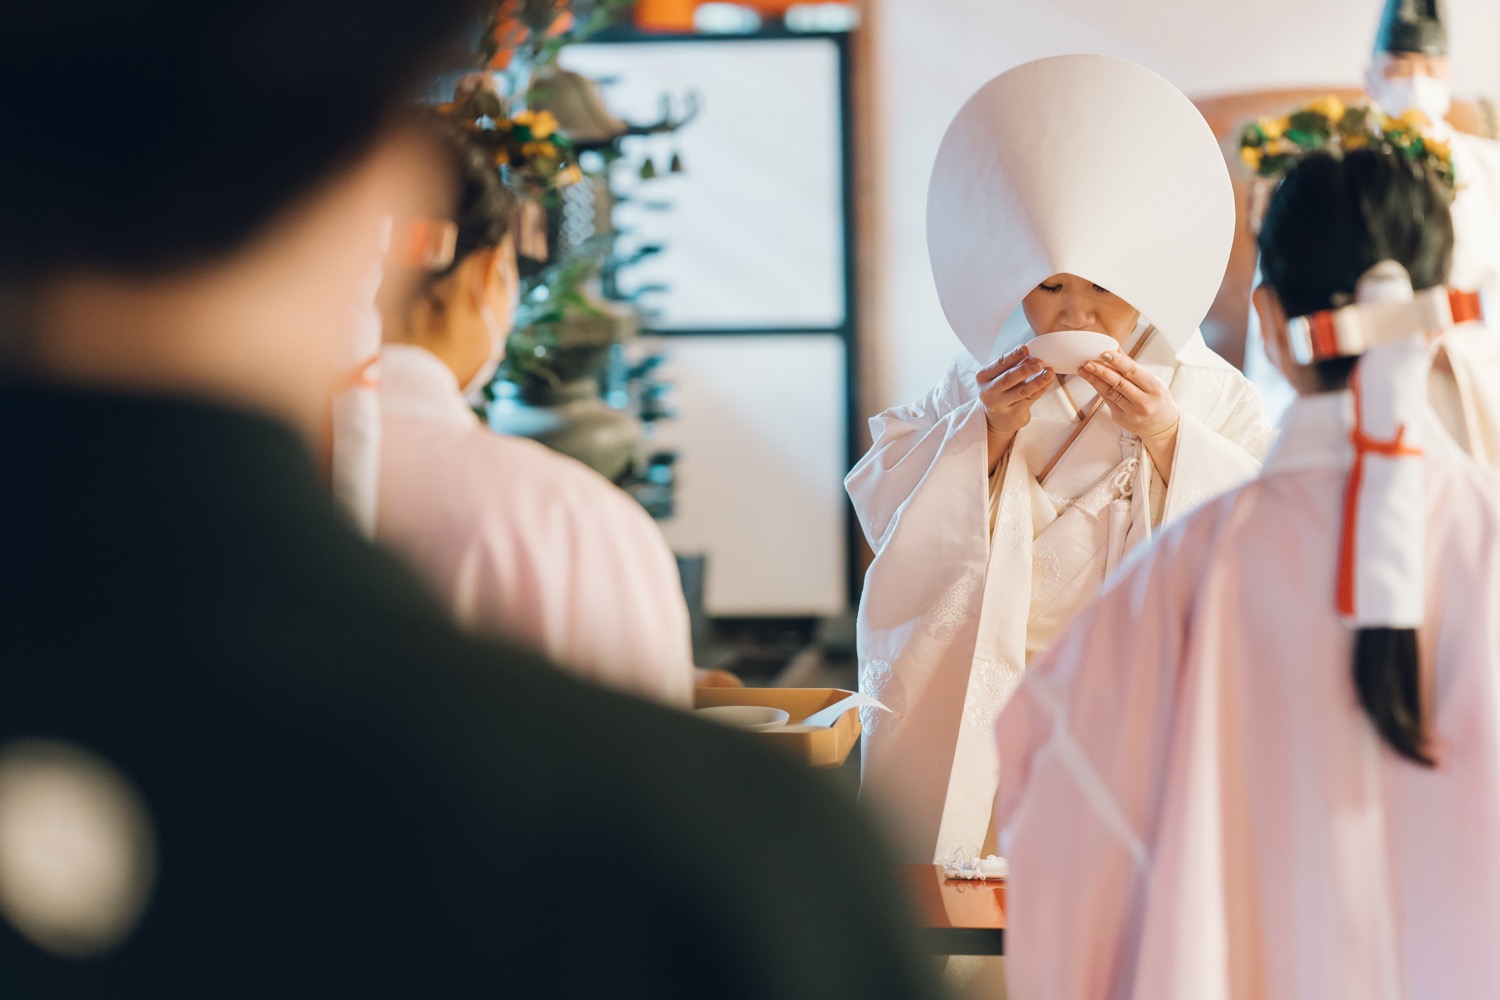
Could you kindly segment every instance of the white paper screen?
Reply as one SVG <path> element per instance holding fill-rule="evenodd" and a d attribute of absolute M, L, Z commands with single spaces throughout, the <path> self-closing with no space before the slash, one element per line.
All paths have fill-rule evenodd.
<path fill-rule="evenodd" d="M 844 275 L 838 51 L 828 38 L 758 41 L 603 43 L 568 46 L 560 56 L 564 66 L 591 78 L 613 80 L 602 91 L 612 114 L 638 124 L 660 120 L 662 96 L 670 94 L 679 109 L 687 90 L 698 93 L 699 116 L 677 134 L 626 140 L 631 166 L 648 150 L 663 177 L 638 187 L 641 199 L 672 203 L 669 211 L 649 211 L 628 203 L 616 207 L 616 225 L 635 231 L 622 242 L 624 250 L 643 243 L 663 243 L 665 252 L 621 272 L 621 290 L 627 293 L 645 284 L 666 284 L 670 290 L 642 298 L 642 304 L 658 312 L 647 324 L 657 330 L 770 329 L 829 329 L 844 323 Z M 680 153 L 686 169 L 682 175 L 666 176 L 672 153 Z M 615 184 L 625 194 L 637 186 L 624 166 Z"/>

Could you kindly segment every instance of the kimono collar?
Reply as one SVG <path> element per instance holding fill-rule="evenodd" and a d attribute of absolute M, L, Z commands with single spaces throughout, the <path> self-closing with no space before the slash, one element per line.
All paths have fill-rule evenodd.
<path fill-rule="evenodd" d="M 416 417 L 472 426 L 477 421 L 474 413 L 465 402 L 454 374 L 437 356 L 423 348 L 406 344 L 388 344 L 381 351 L 381 410 L 388 415 Z"/>

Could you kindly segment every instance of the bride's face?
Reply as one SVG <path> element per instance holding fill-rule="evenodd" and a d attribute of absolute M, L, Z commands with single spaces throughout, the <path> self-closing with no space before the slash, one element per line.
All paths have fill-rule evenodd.
<path fill-rule="evenodd" d="M 1039 334 L 1068 330 L 1086 330 L 1107 334 L 1123 344 L 1136 327 L 1140 313 L 1118 296 L 1087 280 L 1071 274 L 1058 273 L 1038 284 L 1022 301 L 1023 310 L 1032 330 Z"/>

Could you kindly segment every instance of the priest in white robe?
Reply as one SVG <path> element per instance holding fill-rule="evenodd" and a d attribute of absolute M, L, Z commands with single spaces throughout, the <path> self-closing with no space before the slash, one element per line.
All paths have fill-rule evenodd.
<path fill-rule="evenodd" d="M 1465 457 L 1443 432 L 1425 397 L 1434 340 L 1472 302 L 1443 286 L 1451 240 L 1442 193 L 1417 165 L 1390 149 L 1310 157 L 1290 173 L 1272 200 L 1261 236 L 1267 282 L 1255 293 L 1275 358 L 1301 393 L 1259 478 L 1192 513 L 1142 551 L 1030 673 L 997 725 L 1002 777 L 997 819 L 1009 860 L 1007 951 L 1011 991 L 1030 1000 L 1200 1000 L 1487 997 L 1500 995 L 1500 955 L 1491 938 L 1500 920 L 1500 528 L 1500 480 Z M 1322 252 L 1301 268 L 1284 266 L 1309 242 Z"/>
<path fill-rule="evenodd" d="M 970 354 L 955 363 L 926 398 L 872 419 L 873 445 L 845 483 L 874 553 L 857 620 L 861 689 L 883 701 L 891 713 L 866 712 L 863 793 L 885 812 L 913 862 L 977 852 L 985 845 L 997 783 L 992 723 L 1033 655 L 1047 648 L 1128 551 L 1185 510 L 1255 474 L 1270 433 L 1253 386 L 1205 345 L 1196 328 L 1220 285 L 1235 218 L 1229 180 L 1214 137 L 1193 106 L 1167 82 L 1138 66 L 1107 57 L 1069 56 L 1027 64 L 990 81 L 963 107 L 942 142 L 929 191 L 927 242 L 946 317 Z M 1146 130 L 1153 136 L 1150 162 L 1113 160 L 1098 151 L 1124 148 Z M 1047 144 L 1033 142 L 1041 122 L 1048 128 Z"/>

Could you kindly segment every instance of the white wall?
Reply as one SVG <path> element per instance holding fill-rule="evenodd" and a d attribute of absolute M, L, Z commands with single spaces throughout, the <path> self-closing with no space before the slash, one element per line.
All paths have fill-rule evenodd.
<path fill-rule="evenodd" d="M 922 395 L 960 347 L 946 326 L 933 289 L 926 259 L 923 216 L 927 176 L 944 128 L 965 98 L 988 78 L 1010 67 L 1039 57 L 1074 52 L 1097 52 L 1127 58 L 1152 68 L 1192 96 L 1263 87 L 1326 83 L 1356 85 L 1362 76 L 1381 7 L 1380 0 L 869 0 L 865 25 L 872 34 L 866 45 L 868 95 L 865 150 L 871 166 L 864 216 L 874 256 L 866 262 L 862 406 L 869 413 Z M 1448 0 L 1456 92 L 1459 96 L 1500 95 L 1500 4 L 1492 0 Z"/>
<path fill-rule="evenodd" d="M 707 555 L 704 607 L 709 616 L 830 616 L 847 608 L 846 550 L 842 480 L 845 449 L 844 345 L 838 335 L 798 335 L 673 337 L 654 344 L 670 354 L 665 371 L 673 386 L 671 405 L 683 418 L 658 423 L 659 446 L 678 452 L 676 514 L 662 525 L 675 553 Z"/>

